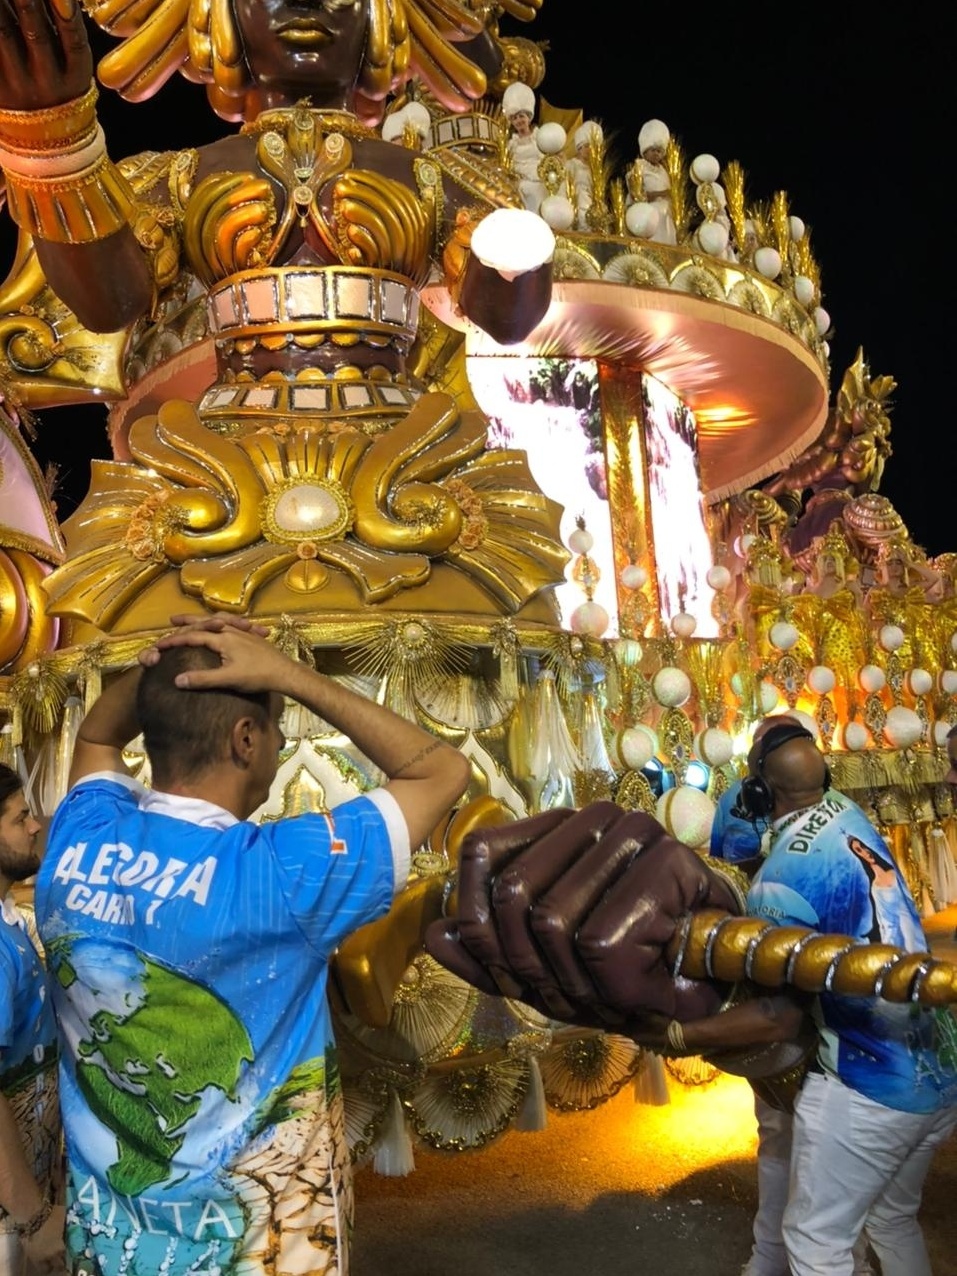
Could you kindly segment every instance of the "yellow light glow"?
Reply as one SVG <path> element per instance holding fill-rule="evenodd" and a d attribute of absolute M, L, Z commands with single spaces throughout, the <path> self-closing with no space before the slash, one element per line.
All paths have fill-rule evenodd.
<path fill-rule="evenodd" d="M 743 1079 L 722 1074 L 711 1084 L 688 1087 L 669 1081 L 670 1104 L 659 1107 L 636 1105 L 627 1113 L 626 1123 L 610 1133 L 617 1138 L 624 1138 L 637 1148 L 656 1148 L 655 1177 L 664 1190 L 684 1179 L 695 1170 L 753 1157 L 756 1149 L 756 1128 L 753 1091 Z"/>

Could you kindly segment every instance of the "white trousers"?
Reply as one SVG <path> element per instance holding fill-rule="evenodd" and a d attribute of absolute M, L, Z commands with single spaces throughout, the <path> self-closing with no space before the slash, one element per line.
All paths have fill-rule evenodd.
<path fill-rule="evenodd" d="M 753 1246 L 751 1256 L 741 1276 L 789 1276 L 790 1270 L 782 1229 L 784 1212 L 788 1201 L 792 1142 L 792 1114 L 771 1106 L 756 1094 L 754 1102 L 758 1131 L 757 1171 L 758 1183 L 758 1208 L 753 1221 Z M 863 1232 L 854 1245 L 854 1276 L 874 1276 L 867 1254 L 867 1239 Z"/>
<path fill-rule="evenodd" d="M 924 1182 L 934 1153 L 957 1126 L 957 1106 L 926 1115 L 901 1112 L 870 1100 L 828 1075 L 810 1073 L 797 1099 L 793 1122 L 790 1190 L 783 1221 L 783 1234 L 793 1276 L 852 1276 L 854 1264 L 852 1246 L 864 1228 L 880 1262 L 883 1276 L 933 1276 L 917 1216 Z"/>

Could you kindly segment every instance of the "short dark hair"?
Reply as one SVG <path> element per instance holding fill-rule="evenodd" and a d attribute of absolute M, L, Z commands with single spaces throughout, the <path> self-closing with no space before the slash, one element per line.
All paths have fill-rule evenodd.
<path fill-rule="evenodd" d="M 0 814 L 2 814 L 8 800 L 23 788 L 23 781 L 17 772 L 5 764 L 0 763 Z"/>
<path fill-rule="evenodd" d="M 154 780 L 161 784 L 205 772 L 224 758 L 230 730 L 241 717 L 253 717 L 265 730 L 270 720 L 270 693 L 248 693 L 232 691 L 182 689 L 175 685 L 175 676 L 186 671 L 219 667 L 220 656 L 208 648 L 183 646 L 164 650 L 156 664 L 144 668 L 138 685 L 136 710 Z"/>
<path fill-rule="evenodd" d="M 957 724 L 953 725 L 947 733 L 946 740 L 950 741 L 949 740 L 953 738 L 957 737 Z"/>

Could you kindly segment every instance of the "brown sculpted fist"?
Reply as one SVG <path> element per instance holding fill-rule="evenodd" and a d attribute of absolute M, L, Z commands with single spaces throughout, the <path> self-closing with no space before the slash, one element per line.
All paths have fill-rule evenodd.
<path fill-rule="evenodd" d="M 0 0 L 0 109 L 27 111 L 47 108 L 70 101 L 80 96 L 90 88 L 93 76 L 93 59 L 81 9 L 76 0 Z"/>
<path fill-rule="evenodd" d="M 705 907 L 739 911 L 729 889 L 698 855 L 669 836 L 658 822 L 643 813 L 625 811 L 612 802 L 598 802 L 579 811 L 557 810 L 490 830 L 478 830 L 467 837 L 461 850 L 455 915 L 430 927 L 425 943 L 433 958 L 484 992 L 516 998 L 557 1019 L 589 1025 L 624 1026 L 650 1013 L 688 1021 L 718 1010 L 724 990 L 705 982 L 673 977 L 664 953 L 684 915 Z"/>

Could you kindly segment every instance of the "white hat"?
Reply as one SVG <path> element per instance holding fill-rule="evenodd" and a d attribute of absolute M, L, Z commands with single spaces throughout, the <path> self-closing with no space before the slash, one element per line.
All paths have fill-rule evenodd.
<path fill-rule="evenodd" d="M 589 144 L 600 145 L 603 139 L 603 131 L 599 123 L 593 120 L 587 120 L 576 131 L 574 135 L 574 145 L 576 149 Z"/>
<path fill-rule="evenodd" d="M 507 87 L 503 95 L 502 103 L 503 111 L 507 118 L 519 112 L 524 112 L 531 116 L 535 114 L 535 95 L 531 88 L 522 82 L 515 82 Z"/>
<path fill-rule="evenodd" d="M 642 125 L 638 137 L 639 152 L 643 155 L 648 149 L 657 148 L 665 149 L 670 139 L 670 133 L 666 124 L 658 119 L 652 119 L 647 121 Z"/>

